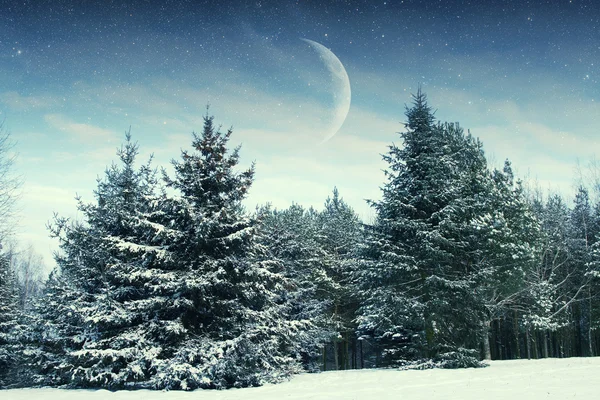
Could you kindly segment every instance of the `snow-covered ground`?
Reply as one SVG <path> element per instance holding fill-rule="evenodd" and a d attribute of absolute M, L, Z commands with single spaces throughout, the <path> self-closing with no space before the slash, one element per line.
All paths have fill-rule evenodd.
<path fill-rule="evenodd" d="M 586 358 L 504 361 L 491 362 L 491 367 L 480 369 L 406 371 L 388 370 L 368 370 L 329 372 L 317 374 L 305 374 L 294 377 L 291 381 L 276 385 L 269 385 L 258 388 L 236 389 L 221 391 L 170 392 L 142 391 L 122 392 L 46 389 L 29 389 L 0 391 L 0 400 L 29 400 L 33 399 L 56 400 L 98 400 L 102 399 L 117 400 L 193 399 L 206 400 L 265 400 L 324 399 L 333 400 L 372 399 L 376 400 L 399 399 L 415 400 L 422 399 L 466 400 L 479 399 L 487 400 L 548 399 L 600 399 L 600 357 Z"/>

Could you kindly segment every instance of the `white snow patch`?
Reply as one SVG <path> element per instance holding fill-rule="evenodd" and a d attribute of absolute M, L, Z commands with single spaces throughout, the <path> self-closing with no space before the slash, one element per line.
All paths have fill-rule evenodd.
<path fill-rule="evenodd" d="M 448 400 L 470 400 L 479 399 L 492 400 L 509 399 L 513 400 L 564 399 L 572 398 L 591 399 L 597 398 L 600 391 L 600 357 L 560 359 L 493 361 L 489 368 L 475 369 L 406 371 L 390 370 L 362 370 L 327 372 L 318 374 L 302 374 L 287 382 L 255 388 L 214 391 L 200 390 L 192 392 L 173 391 L 169 392 L 148 390 L 111 392 L 104 390 L 23 389 L 0 391 L 0 397 L 4 400 L 28 400 L 32 399 L 59 400 L 74 400 L 84 398 L 88 400 L 112 399 L 119 400 L 174 400 L 183 399 L 224 400 L 316 399 L 341 400 L 363 399 L 392 400 L 400 399 L 421 400 L 441 399 Z"/>
<path fill-rule="evenodd" d="M 128 250 L 132 252 L 139 253 L 147 253 L 152 252 L 156 254 L 160 258 L 165 258 L 166 254 L 165 246 L 159 246 L 143 245 L 127 241 L 121 238 L 113 236 L 109 236 L 108 239 L 113 242 L 114 242 L 116 247 L 120 250 Z"/>

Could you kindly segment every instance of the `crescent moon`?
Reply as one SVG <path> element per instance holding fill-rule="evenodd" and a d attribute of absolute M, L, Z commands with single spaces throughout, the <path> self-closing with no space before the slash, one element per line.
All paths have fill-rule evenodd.
<path fill-rule="evenodd" d="M 324 143 L 333 137 L 339 130 L 342 126 L 348 114 L 351 103 L 351 89 L 348 75 L 343 65 L 333 52 L 321 44 L 308 39 L 300 39 L 306 42 L 319 53 L 320 57 L 325 64 L 332 77 L 333 97 L 334 109 L 333 118 L 329 128 L 323 139 L 320 143 Z"/>

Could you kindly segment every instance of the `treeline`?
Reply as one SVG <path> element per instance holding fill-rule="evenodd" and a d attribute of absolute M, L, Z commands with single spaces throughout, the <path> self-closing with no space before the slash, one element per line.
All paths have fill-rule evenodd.
<path fill-rule="evenodd" d="M 44 290 L 31 307 L 20 307 L 16 280 L 8 262 L 0 263 L 0 386 L 28 386 L 177 389 L 244 387 L 279 381 L 301 371 L 379 367 L 426 368 L 479 367 L 483 359 L 595 356 L 599 350 L 600 204 L 593 205 L 585 188 L 581 187 L 571 208 L 558 196 L 531 195 L 514 176 L 508 160 L 501 171 L 488 167 L 481 142 L 454 124 L 438 122 L 420 89 L 406 113 L 407 120 L 401 147 L 392 144 L 383 159 L 388 163 L 381 201 L 370 201 L 377 217 L 365 225 L 336 190 L 326 199 L 322 211 L 296 204 L 280 211 L 267 204 L 249 212 L 241 205 L 254 179 L 254 167 L 238 172 L 239 148 L 227 149 L 231 131 L 221 132 L 207 114 L 201 134 L 194 134 L 191 149 L 173 161 L 174 176 L 147 163 L 137 166 L 138 148 L 129 135 L 118 153 L 119 163 L 109 167 L 98 183 L 93 204 L 79 200 L 80 222 L 57 216 L 49 223 L 49 231 L 60 243 L 56 269 L 49 277 Z"/>

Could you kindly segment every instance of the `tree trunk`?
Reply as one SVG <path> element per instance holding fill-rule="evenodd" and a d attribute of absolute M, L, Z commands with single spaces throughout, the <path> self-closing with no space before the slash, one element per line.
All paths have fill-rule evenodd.
<path fill-rule="evenodd" d="M 352 369 L 357 369 L 357 352 L 356 339 L 354 335 L 353 334 L 352 341 Z"/>
<path fill-rule="evenodd" d="M 360 353 L 360 368 L 363 369 L 364 369 L 364 363 L 363 346 L 363 340 L 361 340 L 359 341 Z"/>
<path fill-rule="evenodd" d="M 521 358 L 520 339 L 519 335 L 518 316 L 517 311 L 514 311 L 513 316 L 513 324 L 515 339 L 516 350 L 515 351 L 515 356 L 516 360 Z"/>
<path fill-rule="evenodd" d="M 526 342 L 527 358 L 530 359 L 531 359 L 531 345 L 530 334 L 530 330 L 529 326 L 527 326 L 526 331 Z"/>
<path fill-rule="evenodd" d="M 560 330 L 559 339 L 559 356 L 560 358 L 564 358 L 565 356 L 565 348 L 564 350 L 565 344 L 565 330 L 564 328 Z"/>
<path fill-rule="evenodd" d="M 593 345 L 592 324 L 592 310 L 591 291 L 591 287 L 588 286 L 588 299 L 589 303 L 588 310 L 588 334 L 589 356 L 592 357 L 594 356 Z"/>
<path fill-rule="evenodd" d="M 345 351 L 346 349 L 346 340 L 345 335 L 343 332 L 341 335 L 342 335 L 337 347 L 338 353 L 338 370 L 344 370 L 346 369 L 346 365 L 347 355 Z"/>
<path fill-rule="evenodd" d="M 483 324 L 483 339 L 484 359 L 486 360 L 490 360 L 492 359 L 491 355 L 490 338 L 490 321 L 485 321 Z"/>
<path fill-rule="evenodd" d="M 339 355 L 339 341 L 336 337 L 336 339 L 334 339 L 334 356 L 335 370 L 340 370 Z"/>
<path fill-rule="evenodd" d="M 326 371 L 326 359 L 327 361 L 326 352 L 326 345 L 324 345 L 322 351 L 322 371 Z"/>
<path fill-rule="evenodd" d="M 345 332 L 344 349 L 345 367 L 343 368 L 347 370 L 350 368 L 349 349 L 349 343 L 350 337 L 349 332 Z"/>
<path fill-rule="evenodd" d="M 538 331 L 536 330 L 534 330 L 531 335 L 533 351 L 533 358 L 535 359 L 539 359 L 539 352 L 540 352 L 538 340 Z"/>
<path fill-rule="evenodd" d="M 502 345 L 501 324 L 500 318 L 496 320 L 497 331 L 496 338 L 497 357 L 498 361 L 503 359 Z"/>
<path fill-rule="evenodd" d="M 340 370 L 339 355 L 340 350 L 339 347 L 339 340 L 337 336 L 334 339 L 334 354 L 335 366 L 335 370 Z M 336 298 L 334 306 L 334 320 L 338 321 L 338 303 Z M 340 335 L 339 331 L 337 334 Z"/>

